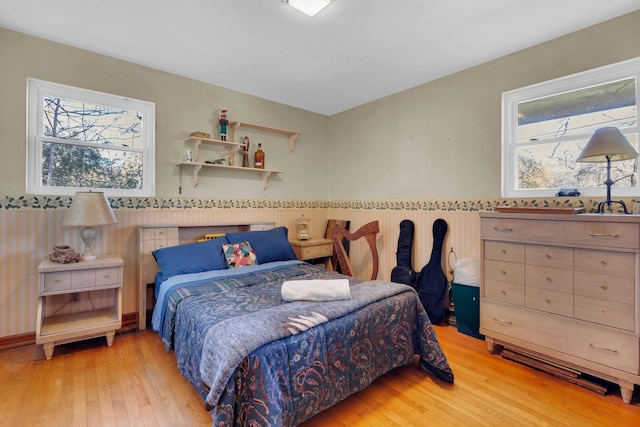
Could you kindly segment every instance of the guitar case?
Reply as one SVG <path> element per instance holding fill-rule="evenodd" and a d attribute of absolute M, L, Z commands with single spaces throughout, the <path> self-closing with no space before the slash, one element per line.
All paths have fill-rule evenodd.
<path fill-rule="evenodd" d="M 446 276 L 442 269 L 441 263 L 443 244 L 444 239 L 448 229 L 447 223 L 442 219 L 435 219 L 433 226 L 433 247 L 431 257 L 429 261 L 422 269 L 418 275 L 417 279 L 418 291 L 419 297 L 430 319 L 433 324 L 439 324 L 444 321 L 445 316 L 444 297 L 448 285 L 448 281 Z"/>
<path fill-rule="evenodd" d="M 416 288 L 417 286 L 417 274 L 412 267 L 412 249 L 414 233 L 414 223 L 410 220 L 403 220 L 400 224 L 400 231 L 396 255 L 397 266 L 392 269 L 391 274 L 391 281 L 393 282 L 406 284 Z"/>

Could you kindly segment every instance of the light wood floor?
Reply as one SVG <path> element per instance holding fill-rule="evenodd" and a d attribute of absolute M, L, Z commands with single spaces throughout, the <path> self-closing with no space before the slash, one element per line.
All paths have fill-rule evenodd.
<path fill-rule="evenodd" d="M 458 333 L 454 326 L 436 327 L 439 338 L 456 376 L 454 385 L 441 382 L 423 372 L 414 364 L 398 369 L 376 380 L 370 387 L 309 420 L 303 427 L 336 426 L 540 426 L 625 426 L 640 425 L 640 392 L 637 386 L 631 406 L 622 403 L 617 386 L 610 394 L 603 396 L 493 355 L 488 354 L 483 341 Z M 0 426 L 212 426 L 209 414 L 204 410 L 201 398 L 177 371 L 174 355 L 165 351 L 157 334 L 147 331 L 116 337 L 113 347 L 107 348 L 104 339 L 56 347 L 53 360 L 45 361 L 40 346 L 29 346 L 0 352 Z"/>

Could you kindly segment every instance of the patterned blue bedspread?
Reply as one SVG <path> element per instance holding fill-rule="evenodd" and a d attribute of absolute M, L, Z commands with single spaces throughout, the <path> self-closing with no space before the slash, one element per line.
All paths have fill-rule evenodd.
<path fill-rule="evenodd" d="M 376 378 L 394 368 L 410 363 L 414 354 L 420 354 L 420 366 L 445 381 L 453 382 L 453 375 L 430 322 L 413 288 L 401 284 L 379 281 L 362 282 L 351 278 L 351 300 L 323 302 L 283 302 L 280 291 L 284 280 L 333 279 L 337 274 L 306 264 L 298 264 L 178 288 L 168 296 L 161 336 L 168 349 L 173 344 L 180 372 L 203 394 L 217 426 L 246 425 L 250 424 L 288 426 L 296 425 L 365 387 Z"/>

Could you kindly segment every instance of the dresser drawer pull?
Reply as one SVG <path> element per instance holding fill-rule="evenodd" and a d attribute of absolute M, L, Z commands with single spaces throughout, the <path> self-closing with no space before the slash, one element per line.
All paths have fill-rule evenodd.
<path fill-rule="evenodd" d="M 608 290 L 608 286 L 605 284 L 601 285 L 600 284 L 600 288 L 603 290 Z"/>
<path fill-rule="evenodd" d="M 591 233 L 590 231 L 589 235 L 592 237 L 610 237 L 615 238 L 620 237 L 615 233 L 608 234 L 602 233 Z"/>
<path fill-rule="evenodd" d="M 592 343 L 589 343 L 589 346 L 594 348 L 597 349 L 607 351 L 614 353 L 615 353 L 619 352 L 615 349 L 612 349 L 599 346 Z"/>
<path fill-rule="evenodd" d="M 495 322 L 506 325 L 512 325 L 512 322 L 510 321 L 501 319 L 496 317 L 492 317 Z"/>
<path fill-rule="evenodd" d="M 513 230 L 512 228 L 502 227 L 494 227 L 494 230 L 500 232 L 512 232 Z"/>

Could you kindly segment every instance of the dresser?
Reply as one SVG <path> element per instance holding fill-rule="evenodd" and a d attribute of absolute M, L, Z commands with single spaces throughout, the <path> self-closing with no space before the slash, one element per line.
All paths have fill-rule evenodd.
<path fill-rule="evenodd" d="M 624 402 L 630 403 L 635 384 L 640 384 L 640 215 L 559 214 L 481 213 L 482 278 L 480 312 L 480 333 L 484 334 L 489 352 L 497 352 L 504 348 L 524 351 L 538 357 L 619 384 Z"/>
<path fill-rule="evenodd" d="M 39 281 L 39 294 L 36 330 L 36 344 L 42 344 L 46 360 L 52 359 L 55 345 L 97 337 L 106 336 L 108 347 L 112 345 L 116 329 L 121 329 L 122 305 L 121 298 L 123 259 L 116 255 L 106 255 L 93 260 L 74 263 L 62 264 L 44 260 L 38 265 Z"/>

